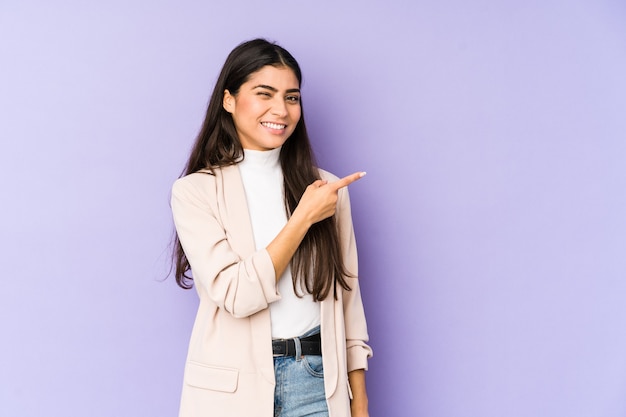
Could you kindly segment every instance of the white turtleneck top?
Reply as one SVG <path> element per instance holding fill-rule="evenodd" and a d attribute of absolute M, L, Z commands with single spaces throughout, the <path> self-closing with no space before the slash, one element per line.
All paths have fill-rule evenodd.
<path fill-rule="evenodd" d="M 257 250 L 265 248 L 278 234 L 287 222 L 287 217 L 284 203 L 283 188 L 283 175 L 279 160 L 280 148 L 267 151 L 244 150 L 244 159 L 238 164 L 244 185 L 255 242 Z M 276 339 L 297 337 L 320 324 L 320 310 L 319 303 L 314 302 L 312 296 L 298 288 L 301 297 L 297 297 L 293 289 L 291 269 L 287 267 L 277 284 L 281 299 L 270 304 L 270 309 L 272 332 L 272 338 Z"/>

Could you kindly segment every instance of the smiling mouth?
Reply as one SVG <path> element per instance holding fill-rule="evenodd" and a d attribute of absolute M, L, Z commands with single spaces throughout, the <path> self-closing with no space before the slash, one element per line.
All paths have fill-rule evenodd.
<path fill-rule="evenodd" d="M 261 122 L 262 125 L 271 129 L 281 130 L 285 129 L 287 125 L 283 124 L 274 123 L 270 122 Z"/>

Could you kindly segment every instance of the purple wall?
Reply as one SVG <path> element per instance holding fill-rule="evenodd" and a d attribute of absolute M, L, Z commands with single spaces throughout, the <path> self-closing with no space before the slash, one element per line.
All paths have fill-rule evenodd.
<path fill-rule="evenodd" d="M 188 337 L 196 307 L 195 293 L 178 290 L 172 280 L 160 281 L 167 271 L 167 246 L 172 228 L 168 203 L 169 189 L 180 170 L 203 115 L 210 88 L 228 51 L 242 40 L 261 35 L 277 40 L 299 59 L 305 71 L 304 100 L 309 124 L 321 164 L 339 175 L 366 169 L 368 176 L 350 188 L 361 258 L 362 283 L 375 355 L 368 376 L 372 416 L 469 417 L 623 417 L 626 413 L 626 52 L 626 7 L 621 1 L 499 2 L 495 1 L 389 2 L 326 1 L 261 3 L 249 0 L 229 2 L 108 1 L 96 3 L 5 0 L 0 4 L 0 187 L 2 191 L 0 315 L 0 415 L 14 417 L 121 416 L 172 416 L 176 414 Z"/>

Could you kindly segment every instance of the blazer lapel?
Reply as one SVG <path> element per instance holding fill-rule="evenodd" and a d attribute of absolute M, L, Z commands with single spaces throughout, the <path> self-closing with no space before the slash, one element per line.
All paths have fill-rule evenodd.
<path fill-rule="evenodd" d="M 221 168 L 222 179 L 221 184 L 223 190 L 220 190 L 224 200 L 224 206 L 221 210 L 221 216 L 225 221 L 225 229 L 230 243 L 235 251 L 243 258 L 248 256 L 256 251 L 253 232 L 244 188 L 238 165 L 231 165 Z"/>
<path fill-rule="evenodd" d="M 218 191 L 223 197 L 223 206 L 220 210 L 227 236 L 232 248 L 242 259 L 251 255 L 257 250 L 254 236 L 244 187 L 239 169 L 237 165 L 222 167 L 221 172 L 222 181 L 218 181 L 222 189 Z M 251 349 L 254 354 L 258 369 L 268 383 L 274 383 L 274 371 L 272 355 L 271 334 L 271 322 L 269 309 L 264 309 L 249 317 L 252 337 L 252 344 Z"/>

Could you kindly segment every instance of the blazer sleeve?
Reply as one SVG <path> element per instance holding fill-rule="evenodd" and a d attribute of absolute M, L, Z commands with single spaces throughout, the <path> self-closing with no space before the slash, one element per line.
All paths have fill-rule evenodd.
<path fill-rule="evenodd" d="M 176 181 L 172 187 L 171 206 L 177 234 L 192 270 L 194 282 L 201 297 L 203 290 L 213 302 L 237 318 L 247 317 L 268 307 L 268 304 L 281 298 L 276 288 L 275 270 L 269 254 L 265 249 L 259 250 L 244 259 L 232 249 L 227 237 L 227 232 L 219 218 L 216 192 L 208 186 L 198 186 L 197 179 L 201 178 L 205 184 L 216 181 L 207 174 L 192 174 Z M 193 181 L 188 177 L 200 175 Z"/>
<path fill-rule="evenodd" d="M 368 368 L 368 359 L 374 354 L 371 348 L 367 343 L 369 339 L 366 321 L 360 290 L 358 275 L 358 263 L 356 243 L 353 227 L 350 202 L 347 187 L 340 189 L 337 213 L 337 220 L 345 266 L 353 276 L 346 279 L 351 289 L 350 291 L 342 290 L 347 354 L 347 368 L 348 372 L 355 370 Z"/>

